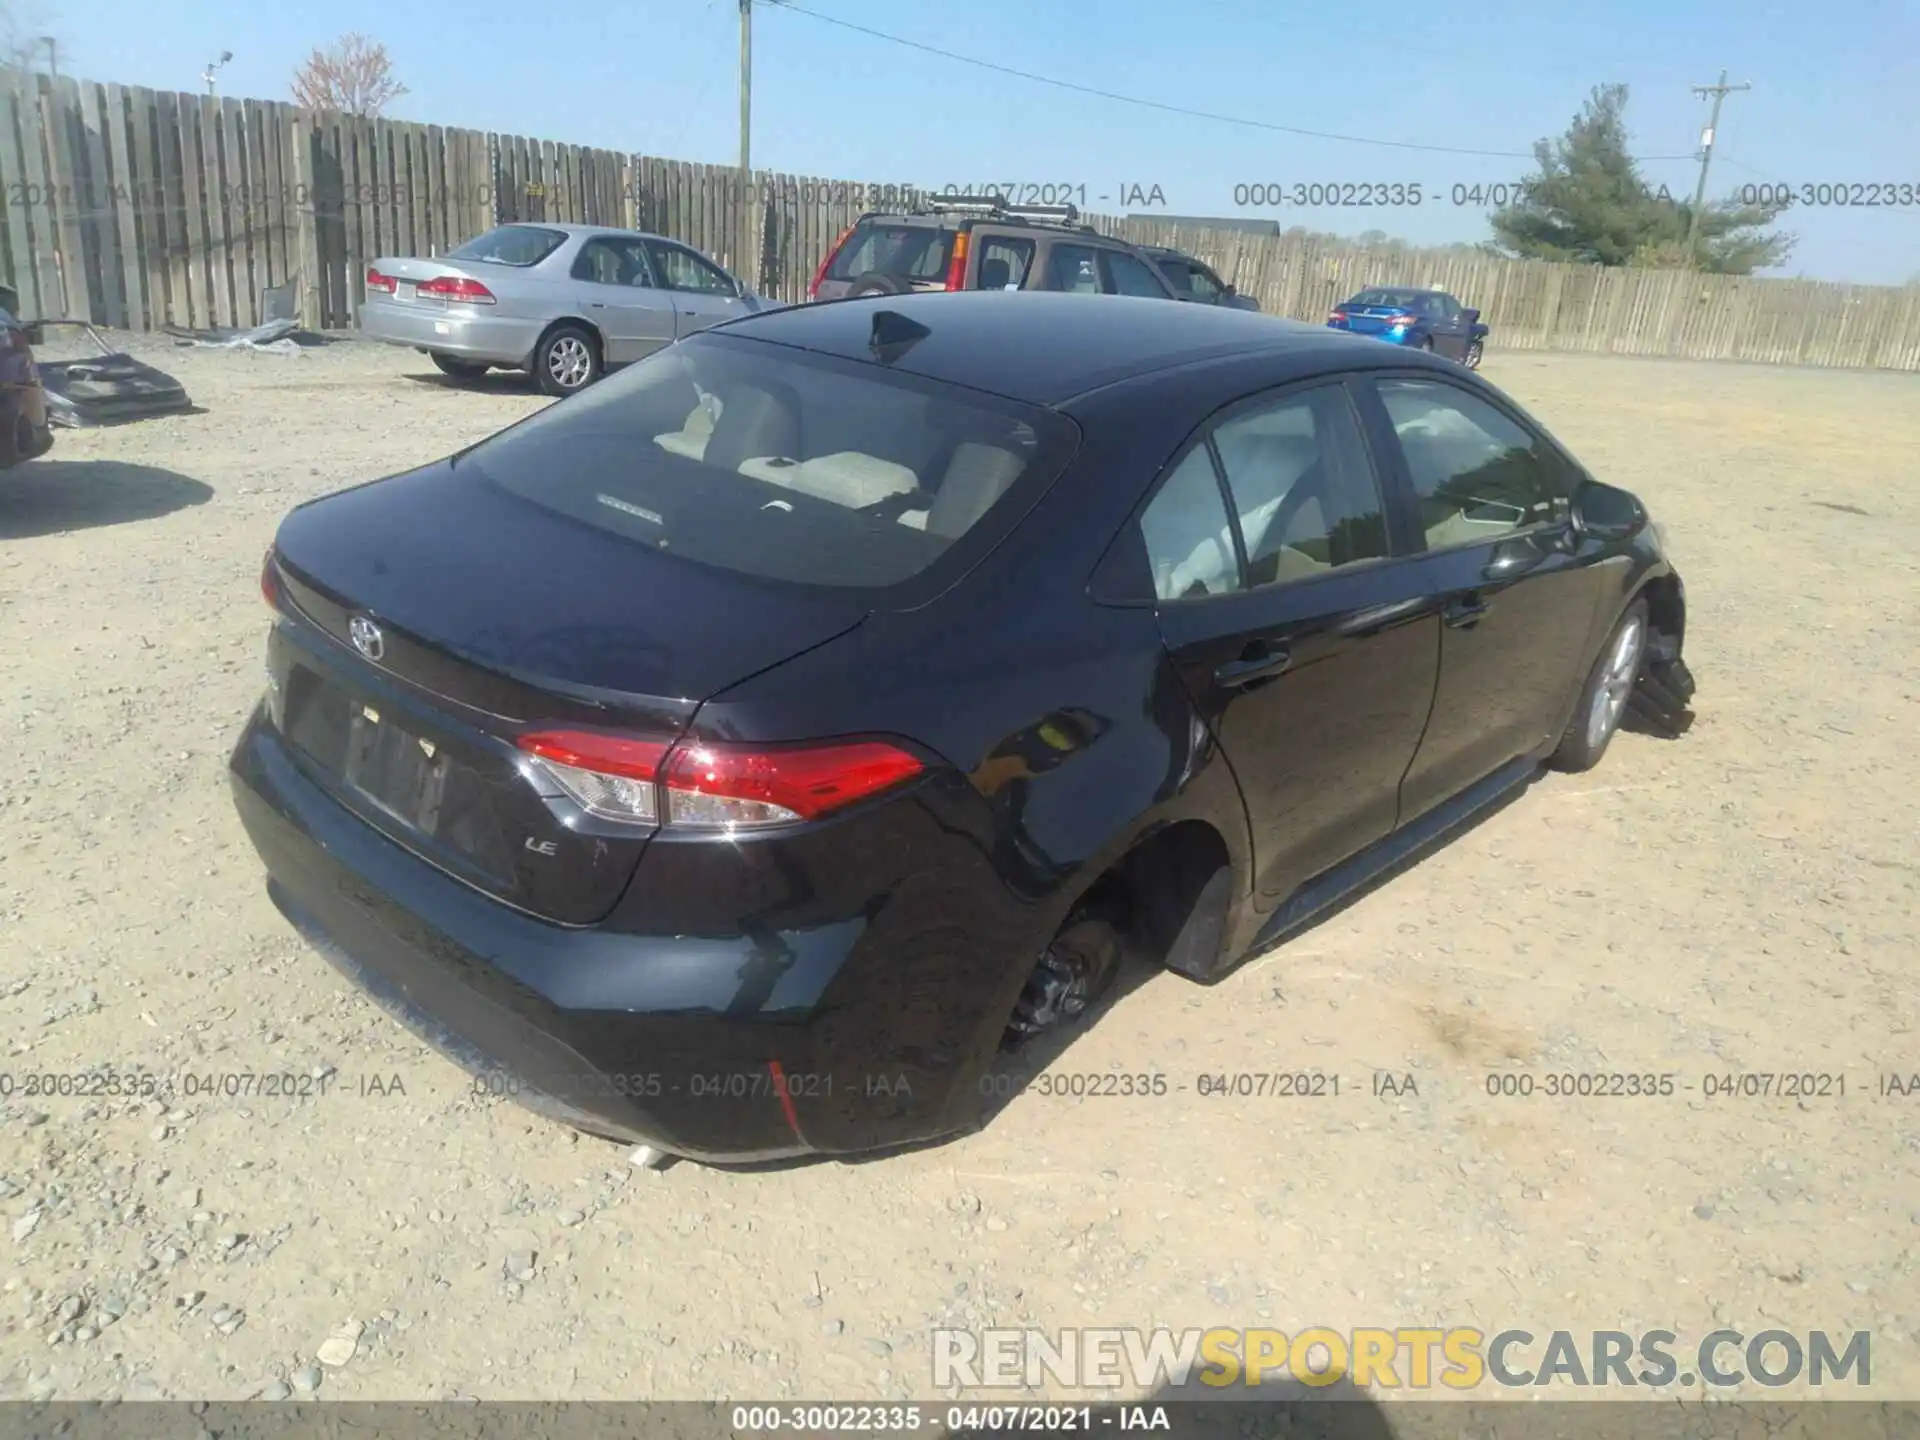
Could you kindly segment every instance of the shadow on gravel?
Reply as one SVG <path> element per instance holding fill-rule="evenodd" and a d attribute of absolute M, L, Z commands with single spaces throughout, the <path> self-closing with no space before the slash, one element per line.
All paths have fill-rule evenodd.
<path fill-rule="evenodd" d="M 1013 1051 L 998 1053 L 980 1080 L 982 1106 L 977 1123 L 970 1129 L 905 1146 L 848 1155 L 812 1155 L 765 1162 L 710 1167 L 736 1174 L 768 1174 L 826 1164 L 849 1166 L 883 1164 L 907 1153 L 940 1148 L 968 1134 L 989 1129 L 1014 1101 L 1030 1090 L 1041 1096 L 1047 1095 L 1045 1076 L 1081 1040 L 1097 1030 L 1109 1010 L 1140 987 L 1153 981 L 1182 986 L 1192 983 L 1165 970 L 1158 956 L 1129 943 L 1120 973 L 1109 991 L 1082 1020 L 1057 1032 L 1038 1036 Z M 1228 975 L 1315 930 L 1481 826 L 1529 793 L 1546 772 L 1538 771 L 1450 829 L 1260 951 L 1251 954 Z M 1151 1082 L 1161 1065 L 1145 1057 L 1125 1075 L 1116 1076 L 1116 1084 Z M 1385 1429 L 1286 1432 L 1335 1436 L 1389 1434 Z M 1317 1403 L 1338 1392 L 1338 1387 L 1303 1390 L 1305 1398 Z M 1173 1398 L 1192 1399 L 1218 1398 L 1217 1393 L 1204 1388 Z M 1183 1083 L 1183 1077 L 1161 1076 L 1169 1085 Z M 1067 1077 L 1069 1086 L 1081 1084 L 1085 1077 Z M 1241 1414 L 1252 1413 L 1252 1407 L 1240 1405 Z M 1174 1093 L 1147 1089 L 1142 1094 Z M 685 1162 L 669 1160 L 668 1168 Z"/>
<path fill-rule="evenodd" d="M 1667 741 L 1678 739 L 1690 731 L 1696 718 L 1693 711 L 1685 711 L 1660 719 L 1649 718 L 1630 707 L 1621 719 L 1620 730 L 1636 735 Z"/>
<path fill-rule="evenodd" d="M 43 458 L 0 473 L 0 539 L 18 539 L 148 520 L 206 502 L 215 492 L 202 482 L 163 468 L 106 460 L 77 461 Z"/>
<path fill-rule="evenodd" d="M 541 393 L 528 372 L 493 370 L 481 377 L 470 379 L 455 378 L 434 370 L 406 373 L 403 378 L 421 385 L 440 389 L 492 395 L 534 396 Z"/>
<path fill-rule="evenodd" d="M 1532 774 L 1472 814 L 1363 884 L 1249 957 L 1248 963 L 1280 950 L 1331 921 L 1437 854 L 1447 849 L 1529 794 L 1549 772 L 1537 768 Z"/>

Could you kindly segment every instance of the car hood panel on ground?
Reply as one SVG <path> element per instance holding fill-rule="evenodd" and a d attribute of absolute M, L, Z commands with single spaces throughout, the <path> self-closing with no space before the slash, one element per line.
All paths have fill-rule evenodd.
<path fill-rule="evenodd" d="M 333 495 L 294 510 L 283 523 L 275 547 L 286 563 L 349 605 L 463 659 L 529 683 L 684 701 L 689 708 L 723 688 L 849 630 L 865 616 L 862 607 L 659 555 L 502 493 L 452 460 Z"/>

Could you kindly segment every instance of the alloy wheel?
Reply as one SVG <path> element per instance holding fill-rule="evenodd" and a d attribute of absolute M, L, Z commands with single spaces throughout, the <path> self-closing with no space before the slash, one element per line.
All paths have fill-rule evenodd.
<path fill-rule="evenodd" d="M 592 371 L 592 356 L 585 342 L 574 335 L 564 335 L 549 346 L 548 367 L 556 383 L 567 389 L 577 389 L 586 382 Z"/>
<path fill-rule="evenodd" d="M 1637 679 L 1645 643 L 1645 627 L 1643 619 L 1636 615 L 1623 627 L 1610 652 L 1601 681 L 1595 691 L 1587 722 L 1587 742 L 1596 750 L 1603 745 L 1617 726 L 1626 707 Z"/>

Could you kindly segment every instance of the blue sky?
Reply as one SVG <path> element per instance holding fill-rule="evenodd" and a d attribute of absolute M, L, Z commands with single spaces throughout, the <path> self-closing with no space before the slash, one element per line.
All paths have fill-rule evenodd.
<path fill-rule="evenodd" d="M 1173 214 L 1254 214 L 1341 234 L 1376 229 L 1419 243 L 1486 238 L 1480 210 L 1451 203 L 1453 186 L 1519 180 L 1534 140 L 1561 132 L 1594 83 L 1626 82 L 1637 153 L 1690 157 L 1708 109 L 1688 88 L 1726 70 L 1755 87 L 1727 100 L 1708 193 L 1753 183 L 1890 182 L 1920 188 L 1920 0 L 1614 0 L 1609 4 L 1368 0 L 1362 5 L 1283 5 L 1270 0 L 1194 0 L 1174 5 L 1128 0 L 972 0 L 948 5 L 879 0 L 800 0 L 819 13 L 983 60 L 1132 96 L 1289 127 L 1514 155 L 1510 158 L 1442 154 L 1301 137 L 1147 109 L 1001 75 L 764 5 L 754 18 L 754 166 L 845 179 L 941 186 L 986 180 L 1085 187 L 1088 209 L 1114 212 L 1121 186 L 1158 187 Z M 291 73 L 311 47 L 356 29 L 386 44 L 409 91 L 394 116 L 716 163 L 737 158 L 738 9 L 735 0 L 628 0 L 621 6 L 428 1 L 156 6 L 149 0 L 15 2 L 61 38 L 63 71 L 93 79 L 193 91 L 210 56 L 231 49 L 221 93 L 284 100 Z M 1920 204 L 1901 209 L 1795 208 L 1782 223 L 1801 238 L 1781 274 L 1893 284 L 1920 273 Z M 1418 209 L 1236 208 L 1236 185 L 1374 182 L 1422 185 Z M 1698 167 L 1688 158 L 1646 163 L 1648 180 L 1690 196 Z"/>

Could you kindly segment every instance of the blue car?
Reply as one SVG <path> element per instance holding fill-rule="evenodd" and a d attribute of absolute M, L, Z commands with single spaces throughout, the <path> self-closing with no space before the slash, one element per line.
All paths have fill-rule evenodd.
<path fill-rule="evenodd" d="M 1435 353 L 1457 361 L 1470 369 L 1478 369 L 1489 327 L 1480 321 L 1480 310 L 1464 308 L 1450 293 L 1431 289 L 1375 287 L 1364 290 L 1329 313 L 1327 326 Z"/>

